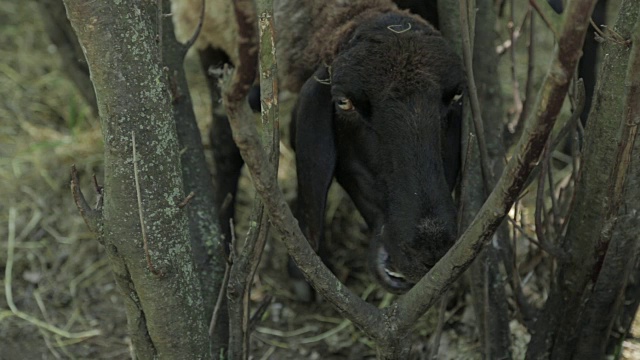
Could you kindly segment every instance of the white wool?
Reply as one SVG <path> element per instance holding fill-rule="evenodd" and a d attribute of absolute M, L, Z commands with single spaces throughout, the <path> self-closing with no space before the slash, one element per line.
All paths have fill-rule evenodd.
<path fill-rule="evenodd" d="M 228 54 L 232 62 L 236 63 L 237 57 L 236 43 L 237 39 L 237 24 L 233 20 L 235 19 L 232 6 L 232 0 L 206 0 L 203 26 L 199 36 L 194 46 L 198 49 L 203 49 L 210 45 L 215 48 L 221 49 Z M 172 0 L 172 16 L 176 38 L 183 43 L 187 42 L 194 34 L 200 17 L 202 0 Z"/>

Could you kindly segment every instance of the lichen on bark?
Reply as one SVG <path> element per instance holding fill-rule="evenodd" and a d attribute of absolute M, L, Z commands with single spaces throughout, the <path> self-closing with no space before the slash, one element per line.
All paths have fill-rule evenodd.
<path fill-rule="evenodd" d="M 179 148 L 171 106 L 171 97 L 166 74 L 161 63 L 162 53 L 157 36 L 159 27 L 156 2 L 64 0 L 68 15 L 84 51 L 96 92 L 105 145 L 105 165 L 103 223 L 103 238 L 119 288 L 124 296 L 131 336 L 138 358 L 184 358 L 197 359 L 211 357 L 200 284 L 194 269 L 186 212 L 176 206 L 185 198 L 180 163 Z M 141 207 L 138 203 L 134 176 L 132 134 L 136 136 L 136 147 Z M 149 261 L 143 248 L 142 226 L 146 228 Z M 140 223 L 140 212 L 144 220 Z"/>

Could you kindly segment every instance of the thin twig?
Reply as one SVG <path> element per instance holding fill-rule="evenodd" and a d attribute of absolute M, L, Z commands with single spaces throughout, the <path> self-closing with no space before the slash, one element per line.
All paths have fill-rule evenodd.
<path fill-rule="evenodd" d="M 549 196 L 551 200 L 551 212 L 552 218 L 550 222 L 557 236 L 557 231 L 559 230 L 560 212 L 559 214 L 558 200 L 555 195 L 555 184 L 553 176 L 553 170 L 551 162 L 551 152 L 549 152 L 544 160 L 546 162 L 548 182 L 549 182 Z"/>
<path fill-rule="evenodd" d="M 557 247 L 547 241 L 546 235 L 543 229 L 542 218 L 542 214 L 545 213 L 544 208 L 544 191 L 546 174 L 549 170 L 548 168 L 549 162 L 547 161 L 550 151 L 548 142 L 543 152 L 540 173 L 538 179 L 538 183 L 536 195 L 536 206 L 534 218 L 535 218 L 535 229 L 539 244 L 547 253 L 559 259 L 563 259 L 565 254 Z"/>
<path fill-rule="evenodd" d="M 183 53 L 182 57 L 185 57 L 190 48 L 194 45 L 197 40 L 198 36 L 199 36 L 203 25 L 205 14 L 205 0 L 201 0 L 201 10 L 199 19 L 195 30 L 191 37 L 187 42 L 183 44 Z"/>
<path fill-rule="evenodd" d="M 475 80 L 473 75 L 472 52 L 471 47 L 470 30 L 468 15 L 468 6 L 466 0 L 459 1 L 460 7 L 460 19 L 463 49 L 463 54 L 464 62 L 467 74 L 467 79 L 469 91 L 469 95 L 471 102 L 472 116 L 478 143 L 485 193 L 489 193 L 493 187 L 493 174 L 488 161 L 489 157 L 484 136 L 484 129 Z"/>
<path fill-rule="evenodd" d="M 245 98 L 255 77 L 258 60 L 256 54 L 260 53 L 261 93 L 262 116 L 266 148 L 259 145 L 257 150 L 266 150 L 269 164 L 277 170 L 278 162 L 278 126 L 277 86 L 275 76 L 277 72 L 275 61 L 275 31 L 273 27 L 273 6 L 271 1 L 255 2 L 248 0 L 237 0 L 232 3 L 239 36 L 238 53 L 241 60 L 237 65 L 230 80 L 228 75 L 222 77 L 223 91 L 223 100 L 229 119 L 232 124 L 236 117 L 244 120 L 247 102 Z M 259 196 L 256 195 L 252 212 L 250 229 L 240 254 L 230 270 L 228 291 L 230 322 L 229 357 L 247 358 L 249 353 L 249 336 L 252 327 L 249 317 L 249 303 L 252 281 L 259 264 L 269 234 L 270 224 L 265 208 Z M 237 129 L 232 126 L 234 138 L 241 149 L 241 145 L 237 139 Z M 256 28 L 260 29 L 260 45 L 258 49 L 256 32 Z M 277 172 L 269 176 L 277 187 Z M 256 16 L 256 4 L 260 9 L 260 17 Z M 273 74 L 271 79 L 265 78 L 266 74 Z"/>
<path fill-rule="evenodd" d="M 223 278 L 216 302 L 214 307 L 209 329 L 209 334 L 211 337 L 214 335 L 214 331 L 217 323 L 222 306 L 222 303 L 226 295 L 226 291 L 229 279 L 230 265 L 228 260 L 225 264 L 225 269 L 224 273 Z"/>
<path fill-rule="evenodd" d="M 432 347 L 428 358 L 430 359 L 437 360 L 438 356 L 439 347 L 445 321 L 446 306 L 448 302 L 448 291 L 443 293 L 439 309 L 438 321 L 435 332 L 435 336 L 433 340 Z"/>
<path fill-rule="evenodd" d="M 231 237 L 230 241 L 229 252 L 227 255 L 225 252 L 225 269 L 223 277 L 214 308 L 212 316 L 210 323 L 209 331 L 209 335 L 213 336 L 219 315 L 225 298 L 229 280 L 230 270 L 236 255 L 235 252 L 235 245 L 236 241 L 235 232 L 235 228 L 233 218 L 230 218 L 229 221 Z M 223 252 L 226 247 L 222 247 Z"/>
<path fill-rule="evenodd" d="M 102 210 L 104 201 L 104 187 L 103 187 L 99 185 L 95 174 L 93 175 L 94 185 L 94 189 L 96 192 L 96 199 L 95 203 L 94 210 L 99 212 Z"/>
<path fill-rule="evenodd" d="M 99 234 L 102 220 L 100 209 L 92 209 L 88 203 L 83 193 L 79 184 L 79 178 L 77 169 L 75 165 L 72 165 L 71 172 L 71 183 L 70 181 L 71 190 L 76 206 L 82 216 L 85 223 L 94 234 Z M 101 201 L 98 201 L 98 205 L 101 205 Z"/>
<path fill-rule="evenodd" d="M 519 82 L 516 73 L 516 61 L 515 48 L 516 42 L 514 18 L 515 9 L 514 8 L 514 0 L 510 0 L 510 14 L 508 24 L 507 26 L 509 31 L 511 41 L 511 45 L 509 53 L 511 62 L 510 66 L 511 70 L 512 89 L 515 111 L 514 118 L 518 118 L 522 112 L 523 106 L 522 100 L 520 96 Z"/>
<path fill-rule="evenodd" d="M 601 38 L 606 39 L 606 35 L 605 34 L 595 23 L 592 17 L 590 19 L 590 24 L 594 30 Z"/>
<path fill-rule="evenodd" d="M 520 232 L 524 236 L 531 239 L 524 231 L 521 225 L 518 225 L 517 221 L 519 201 L 516 201 L 514 205 L 514 218 L 508 217 L 506 218 L 512 223 L 513 233 L 512 237 L 513 241 L 513 254 L 512 261 L 509 265 L 505 262 L 505 268 L 511 268 L 510 275 L 510 285 L 513 292 L 517 307 L 517 318 L 529 328 L 532 319 L 535 318 L 535 309 L 528 301 L 522 289 L 522 281 L 519 273 L 516 259 L 517 245 L 517 232 Z"/>
<path fill-rule="evenodd" d="M 498 55 L 502 55 L 507 51 L 513 46 L 514 46 L 514 42 L 509 38 L 501 44 L 496 47 L 496 52 Z M 514 34 L 515 40 L 519 39 L 519 38 L 522 34 L 522 28 L 526 23 L 531 14 L 529 10 L 524 16 L 521 23 L 520 24 L 516 29 L 515 27 Z"/>
<path fill-rule="evenodd" d="M 183 201 L 176 206 L 179 208 L 184 208 L 195 196 L 195 192 L 193 191 L 191 191 Z"/>
<path fill-rule="evenodd" d="M 584 82 L 582 78 L 575 80 L 575 92 L 573 97 L 574 107 L 573 111 L 569 119 L 565 122 L 563 126 L 557 134 L 553 141 L 551 146 L 550 151 L 554 151 L 570 133 L 576 127 L 576 123 L 579 120 L 585 105 L 585 93 Z"/>
<path fill-rule="evenodd" d="M 480 325 L 483 329 L 482 334 L 484 338 L 481 343 L 484 344 L 483 352 L 486 356 L 490 356 L 492 353 L 491 349 L 492 345 L 491 325 L 488 317 L 492 316 L 491 309 L 491 299 L 489 291 L 489 261 L 480 264 L 482 271 L 482 299 L 483 297 L 482 306 L 482 324 Z M 483 256 L 487 260 L 491 257 L 490 252 L 490 247 L 485 248 Z M 499 329 L 494 328 L 495 331 L 499 331 Z"/>
<path fill-rule="evenodd" d="M 585 93 L 584 84 L 582 79 L 578 79 L 575 84 L 574 103 L 575 108 L 570 118 L 558 133 L 552 144 L 552 150 L 559 145 L 564 137 L 573 133 L 577 134 L 571 142 L 572 158 L 572 172 L 571 176 L 574 181 L 574 190 L 566 202 L 569 204 L 562 207 L 567 209 L 566 213 L 562 215 L 566 219 L 559 229 L 557 234 L 558 238 L 558 244 L 563 244 L 569 222 L 568 220 L 575 206 L 576 194 L 576 184 L 581 175 L 580 160 L 580 149 L 579 145 L 580 137 L 580 129 L 582 129 L 582 124 L 579 119 L 584 107 L 585 101 Z"/>
<path fill-rule="evenodd" d="M 545 249 L 540 245 L 540 244 L 538 240 L 526 233 L 526 232 L 522 226 L 518 224 L 515 220 L 510 217 L 507 217 L 507 220 L 512 223 L 512 224 L 516 230 L 522 234 L 527 240 L 535 245 L 539 248 L 543 250 Z"/>
<path fill-rule="evenodd" d="M 529 21 L 529 34 L 527 46 L 527 73 L 525 87 L 524 100 L 522 106 L 522 110 L 517 118 L 506 125 L 509 135 L 507 138 L 509 146 L 517 141 L 521 134 L 525 124 L 526 119 L 530 116 L 532 106 L 535 104 L 534 73 L 535 67 L 535 16 L 530 5 L 528 12 L 530 20 Z"/>
<path fill-rule="evenodd" d="M 475 137 L 473 133 L 469 131 L 467 138 L 466 144 L 465 155 L 464 160 L 462 165 L 461 174 L 466 174 L 468 170 L 469 163 L 469 159 L 471 155 L 471 150 L 473 141 Z M 462 215 L 464 212 L 465 205 L 464 201 L 460 198 L 458 209 L 458 225 L 457 223 L 458 230 L 458 234 L 462 233 L 463 229 L 462 228 L 463 223 L 462 219 Z M 459 194 L 466 194 L 466 181 L 460 181 L 460 185 Z M 465 178 L 462 175 L 461 178 Z"/>
<path fill-rule="evenodd" d="M 556 33 L 555 29 L 549 20 L 544 13 L 540 8 L 536 1 L 537 0 L 529 0 L 530 4 L 533 8 L 539 15 L 542 19 L 550 31 L 554 34 L 554 38 L 556 39 L 558 38 L 558 34 Z"/>
<path fill-rule="evenodd" d="M 564 215 L 565 220 L 559 232 L 559 238 L 558 242 L 562 247 L 566 239 L 566 233 L 570 222 L 569 220 L 575 208 L 577 200 L 577 185 L 582 174 L 581 157 L 581 153 L 579 147 L 579 141 L 578 136 L 574 136 L 572 143 L 572 156 L 573 160 L 571 177 L 573 178 L 573 191 L 568 200 L 567 212 Z M 577 120 L 576 125 L 577 129 L 581 128 L 581 122 Z M 574 133 L 579 134 L 578 130 Z"/>
<path fill-rule="evenodd" d="M 273 298 L 271 295 L 266 295 L 263 299 L 260 304 L 251 317 L 249 321 L 249 327 L 250 331 L 253 331 L 259 323 L 267 310 Z"/>
<path fill-rule="evenodd" d="M 143 212 L 139 179 L 137 164 L 137 157 L 135 137 L 135 133 L 132 131 L 131 133 L 133 158 L 134 176 L 135 185 L 138 205 L 138 210 L 141 230 L 142 234 L 143 242 L 143 247 L 147 264 L 149 271 L 155 275 L 160 276 L 164 276 L 163 273 L 155 269 L 150 256 L 148 245 L 148 241 L 144 219 Z"/>

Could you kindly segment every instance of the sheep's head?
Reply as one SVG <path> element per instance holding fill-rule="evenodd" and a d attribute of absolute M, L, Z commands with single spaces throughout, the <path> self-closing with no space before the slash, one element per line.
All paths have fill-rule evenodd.
<path fill-rule="evenodd" d="M 312 240 L 318 241 L 321 236 L 326 190 L 333 174 L 350 195 L 372 231 L 369 265 L 377 280 L 390 291 L 400 293 L 407 291 L 446 253 L 456 240 L 456 212 L 451 195 L 460 165 L 460 96 L 464 87 L 464 73 L 459 60 L 436 30 L 427 24 L 402 12 L 391 12 L 370 17 L 359 23 L 341 44 L 331 62 L 321 67 L 302 89 L 296 112 L 296 144 L 302 226 Z"/>

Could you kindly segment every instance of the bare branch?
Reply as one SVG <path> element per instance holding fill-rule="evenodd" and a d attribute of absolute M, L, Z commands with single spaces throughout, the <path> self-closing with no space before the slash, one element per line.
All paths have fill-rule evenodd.
<path fill-rule="evenodd" d="M 227 111 L 235 114 L 240 110 L 239 108 L 245 104 L 244 99 L 248 93 L 255 78 L 255 73 L 258 63 L 258 48 L 255 23 L 256 23 L 255 5 L 253 1 L 249 0 L 236 0 L 233 3 L 235 17 L 238 24 L 238 55 L 239 63 L 235 65 L 235 69 L 231 78 L 222 78 L 223 87 L 223 102 Z"/>
<path fill-rule="evenodd" d="M 101 197 L 101 187 L 100 190 L 97 205 L 101 206 L 94 209 L 91 208 L 86 200 L 79 184 L 79 178 L 77 169 L 75 165 L 72 165 L 71 172 L 71 183 L 70 181 L 71 190 L 75 203 L 86 224 L 94 234 L 100 235 L 100 230 L 102 226 Z"/>
<path fill-rule="evenodd" d="M 596 0 L 569 3 L 566 20 L 556 48 L 555 56 L 540 91 L 535 108 L 513 155 L 495 188 L 470 226 L 449 251 L 416 286 L 385 310 L 385 315 L 398 314 L 390 326 L 402 331 L 408 329 L 416 318 L 423 314 L 436 300 L 470 264 L 500 224 L 520 192 L 531 171 L 536 165 L 562 105 L 580 55 L 580 51 L 585 35 L 588 19 Z"/>
<path fill-rule="evenodd" d="M 214 336 L 214 332 L 222 307 L 223 302 L 226 295 L 226 291 L 228 284 L 229 279 L 230 265 L 228 261 L 225 266 L 225 270 L 221 287 L 217 297 L 209 327 L 209 336 L 212 337 Z"/>
<path fill-rule="evenodd" d="M 558 35 L 555 30 L 553 26 L 542 10 L 540 8 L 536 0 L 529 0 L 530 5 L 531 5 L 536 12 L 537 12 L 551 32 L 554 34 L 554 38 L 558 39 Z M 590 18 L 590 13 L 589 16 Z"/>
<path fill-rule="evenodd" d="M 439 347 L 445 321 L 446 306 L 448 301 L 448 297 L 446 291 L 441 298 L 441 301 L 439 309 L 438 321 L 437 324 L 431 350 L 429 354 L 429 359 L 438 360 L 438 355 Z"/>
<path fill-rule="evenodd" d="M 135 138 L 135 134 L 132 130 L 131 134 L 132 144 L 133 161 L 134 171 L 134 176 L 136 191 L 140 224 L 142 234 L 143 242 L 143 247 L 148 268 L 150 272 L 157 276 L 164 276 L 164 273 L 156 269 L 153 264 L 149 252 L 148 243 L 148 239 L 144 219 L 142 205 L 141 194 L 137 164 L 137 158 Z"/>
<path fill-rule="evenodd" d="M 640 123 L 640 96 L 640 21 L 638 21 L 632 36 L 633 45 L 627 70 L 627 81 L 626 102 L 624 110 L 624 121 L 621 125 L 616 156 L 613 168 L 609 177 L 608 201 L 605 217 L 600 236 L 595 246 L 597 259 L 596 268 L 599 273 L 610 242 L 617 219 L 618 209 L 623 199 L 624 186 L 631 161 L 631 157 Z"/>
<path fill-rule="evenodd" d="M 245 59 L 236 67 L 232 80 L 229 74 L 229 69 L 225 71 L 226 75 L 223 79 L 223 102 L 228 114 L 235 141 L 252 176 L 255 188 L 268 210 L 271 222 L 281 235 L 289 253 L 318 293 L 332 303 L 341 314 L 354 322 L 368 335 L 374 339 L 379 338 L 388 330 L 383 326 L 384 320 L 376 307 L 366 302 L 343 285 L 331 272 L 317 255 L 303 235 L 280 189 L 277 185 L 275 168 L 266 155 L 250 114 L 251 112 L 243 98 L 248 91 L 253 78 L 246 74 L 253 74 L 251 65 L 255 64 L 255 60 Z M 239 58 L 255 57 L 255 50 L 245 42 L 242 48 L 244 56 Z"/>
<path fill-rule="evenodd" d="M 188 205 L 191 200 L 195 197 L 195 192 L 191 191 L 183 201 L 176 206 L 179 208 L 183 208 Z"/>
<path fill-rule="evenodd" d="M 510 36 L 511 44 L 510 51 L 509 51 L 511 63 L 511 70 L 513 99 L 514 103 L 515 109 L 514 117 L 518 118 L 523 109 L 523 104 L 520 95 L 519 83 L 516 74 L 516 70 L 515 63 L 516 65 L 515 50 L 516 34 L 514 21 L 515 17 L 514 14 L 515 10 L 514 4 L 514 0 L 510 0 L 510 14 L 508 23 L 508 27 Z"/>
<path fill-rule="evenodd" d="M 478 96 L 477 95 L 477 90 L 473 74 L 473 66 L 470 33 L 471 29 L 469 25 L 468 12 L 468 6 L 466 0 L 459 1 L 460 7 L 460 17 L 462 40 L 463 55 L 467 76 L 467 80 L 469 89 L 468 93 L 471 101 L 471 106 L 473 117 L 473 121 L 476 133 L 480 154 L 481 167 L 484 181 L 485 193 L 488 193 L 493 187 L 494 176 L 489 163 L 489 157 L 484 136 L 484 129 Z"/>
<path fill-rule="evenodd" d="M 228 289 L 230 324 L 229 357 L 249 358 L 249 335 L 252 328 L 249 316 L 249 298 L 253 278 L 258 266 L 269 232 L 270 225 L 264 206 L 257 195 L 254 202 L 251 226 L 241 253 L 231 268 Z M 274 84 L 277 72 L 275 62 L 273 18 L 273 7 L 271 1 L 259 1 L 258 5 L 261 9 L 260 19 L 256 18 L 255 10 L 250 1 L 243 4 L 239 0 L 233 4 L 240 35 L 255 41 L 255 30 L 254 25 L 258 19 L 261 38 L 260 45 L 260 67 L 270 65 L 272 71 L 261 71 L 261 75 L 270 73 L 272 77 L 262 76 L 265 82 L 261 92 L 261 102 L 265 108 L 262 113 L 267 155 L 275 170 L 270 180 L 277 184 L 277 172 L 279 136 L 278 126 L 277 88 Z M 233 113 L 237 114 L 237 107 L 241 101 L 246 106 L 246 95 L 255 75 L 255 48 L 247 47 L 240 40 L 239 49 L 242 60 L 234 75 L 234 82 L 229 93 L 224 90 L 224 98 L 230 120 Z M 267 87 L 270 91 L 264 91 Z"/>
<path fill-rule="evenodd" d="M 600 250 L 599 238 L 602 232 L 606 230 L 607 207 L 616 191 L 608 193 L 607 189 L 615 185 L 615 179 L 610 176 L 620 170 L 615 170 L 616 143 L 609 140 L 613 138 L 620 138 L 620 128 L 626 125 L 614 120 L 623 118 L 627 92 L 624 84 L 631 52 L 626 47 L 610 42 L 606 48 L 607 56 L 603 62 L 594 104 L 589 115 L 589 130 L 586 134 L 583 159 L 573 178 L 577 180 L 575 190 L 575 203 L 571 199 L 570 208 L 572 212 L 562 244 L 568 257 L 567 261 L 559 263 L 554 278 L 554 290 L 550 293 L 533 331 L 526 358 L 538 359 L 542 357 L 554 359 L 562 359 L 576 356 L 577 339 L 590 330 L 580 328 L 585 312 L 585 306 L 592 297 L 592 291 L 599 271 L 598 256 Z M 626 0 L 621 2 L 619 14 L 615 24 L 616 29 L 627 36 L 631 36 L 631 30 L 636 22 L 640 8 L 636 0 Z M 588 23 L 580 26 L 588 27 Z M 593 358 L 600 358 L 594 354 Z"/>
<path fill-rule="evenodd" d="M 187 42 L 183 44 L 183 53 L 182 57 L 184 58 L 191 47 L 193 46 L 197 39 L 200 34 L 203 25 L 205 12 L 205 0 L 202 0 L 201 5 L 201 9 L 199 19 L 195 30 L 191 37 Z"/>
<path fill-rule="evenodd" d="M 536 194 L 536 205 L 534 218 L 535 224 L 535 229 L 539 246 L 549 254 L 560 260 L 566 258 L 562 251 L 562 250 L 552 244 L 547 240 L 542 221 L 542 214 L 545 213 L 544 206 L 544 195 L 545 181 L 548 171 L 550 171 L 548 159 L 550 152 L 550 147 L 548 142 L 543 153 L 543 159 L 540 164 L 541 168 L 538 178 L 538 184 Z M 554 184 L 550 184 L 551 188 Z"/>
<path fill-rule="evenodd" d="M 269 212 L 271 221 L 280 233 L 290 253 L 314 288 L 337 308 L 340 313 L 351 320 L 368 335 L 380 342 L 388 341 L 392 333 L 405 334 L 418 316 L 425 312 L 435 301 L 470 264 L 482 248 L 485 241 L 492 235 L 519 194 L 530 172 L 537 162 L 562 104 L 580 54 L 579 50 L 585 35 L 586 21 L 596 0 L 569 3 L 567 22 L 559 39 L 558 51 L 543 85 L 536 108 L 513 157 L 507 166 L 496 187 L 469 228 L 448 253 L 415 287 L 380 313 L 370 304 L 363 301 L 340 283 L 319 259 L 302 234 L 274 179 L 275 170 L 264 153 L 256 129 L 246 115 L 249 111 L 245 102 L 232 102 L 248 88 L 250 79 L 242 85 L 238 83 L 248 71 L 243 63 L 235 71 L 233 84 L 229 84 L 229 76 L 227 75 L 224 103 L 227 108 L 236 143 L 252 175 L 255 186 Z"/>
<path fill-rule="evenodd" d="M 524 100 L 522 105 L 522 109 L 518 117 L 514 118 L 514 120 L 506 125 L 509 135 L 505 140 L 507 148 L 514 143 L 520 137 L 524 124 L 525 120 L 529 117 L 532 107 L 535 103 L 534 84 L 535 54 L 535 37 L 536 33 L 535 28 L 535 14 L 534 16 L 531 6 L 528 11 L 529 17 L 529 36 L 527 46 L 528 50 L 527 54 L 527 73 L 525 87 Z"/>
<path fill-rule="evenodd" d="M 273 298 L 271 295 L 266 295 L 263 299 L 260 304 L 251 317 L 249 321 L 249 331 L 253 331 L 256 327 L 260 321 L 267 310 Z"/>

